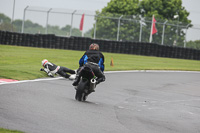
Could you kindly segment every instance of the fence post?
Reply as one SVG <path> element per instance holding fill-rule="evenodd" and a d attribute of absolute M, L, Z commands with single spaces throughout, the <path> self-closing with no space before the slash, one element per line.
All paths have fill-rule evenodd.
<path fill-rule="evenodd" d="M 178 37 L 178 32 L 179 22 L 180 16 L 178 15 L 174 15 L 175 20 L 177 17 L 178 19 L 177 23 L 176 36 L 176 44 L 174 45 L 177 45 Z M 177 12 L 177 14 L 178 14 L 178 13 Z"/>
<path fill-rule="evenodd" d="M 47 16 L 46 25 L 46 35 L 48 32 L 48 24 L 49 14 L 52 9 L 51 7 L 47 12 Z"/>
<path fill-rule="evenodd" d="M 143 23 L 142 25 L 142 20 L 140 20 L 140 31 L 139 42 L 141 42 L 142 35 L 142 31 L 143 25 L 142 27 Z"/>
<path fill-rule="evenodd" d="M 117 38 L 117 42 L 119 40 L 119 36 L 120 24 L 120 19 L 124 16 L 122 15 L 121 15 L 118 20 L 118 25 Z"/>
<path fill-rule="evenodd" d="M 12 32 L 13 30 L 13 23 L 14 19 L 15 7 L 15 0 L 14 0 L 13 5 L 13 10 L 11 22 L 12 26 Z"/>
<path fill-rule="evenodd" d="M 96 39 L 96 27 L 97 19 L 98 15 L 95 15 L 96 18 L 94 30 L 94 35 L 93 39 Z"/>
<path fill-rule="evenodd" d="M 187 44 L 186 40 L 187 42 L 187 37 L 186 39 L 187 35 L 187 31 L 190 24 L 189 23 L 186 27 L 186 32 L 185 37 L 184 48 L 186 47 L 186 42 Z"/>
<path fill-rule="evenodd" d="M 26 9 L 30 6 L 27 6 L 24 10 L 23 20 L 22 25 L 22 29 L 21 33 L 24 33 L 24 27 L 25 15 Z"/>
<path fill-rule="evenodd" d="M 70 33 L 70 37 L 72 35 L 72 31 L 73 19 L 73 15 L 76 11 L 75 9 L 73 13 L 72 12 L 71 21 L 71 26 Z"/>
<path fill-rule="evenodd" d="M 161 43 L 163 46 L 164 42 L 164 38 L 165 26 L 168 21 L 169 20 L 166 20 L 163 25 L 163 30 L 162 37 L 162 41 Z"/>

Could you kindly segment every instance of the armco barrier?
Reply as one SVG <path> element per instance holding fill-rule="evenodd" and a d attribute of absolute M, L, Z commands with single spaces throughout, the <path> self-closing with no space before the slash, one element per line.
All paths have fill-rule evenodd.
<path fill-rule="evenodd" d="M 4 31 L 0 31 L 0 44 L 11 45 L 24 46 L 35 47 L 44 48 L 61 49 L 78 50 L 83 51 L 87 50 L 89 45 L 92 43 L 96 43 L 100 45 L 101 52 L 119 53 L 132 54 L 139 55 L 152 56 L 163 57 L 176 58 L 185 59 L 200 60 L 200 50 L 186 48 L 167 46 L 165 46 L 157 44 L 150 43 L 130 42 L 112 41 L 106 40 L 94 39 L 82 37 L 64 37 L 56 36 L 53 34 L 26 34 L 11 32 Z"/>

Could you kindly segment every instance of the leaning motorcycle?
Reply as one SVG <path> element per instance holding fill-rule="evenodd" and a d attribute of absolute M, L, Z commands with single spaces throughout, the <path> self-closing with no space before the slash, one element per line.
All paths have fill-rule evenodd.
<path fill-rule="evenodd" d="M 96 86 L 96 77 L 94 73 L 90 67 L 84 67 L 81 71 L 80 77 L 81 75 L 81 77 L 79 82 L 75 89 L 76 89 L 76 92 L 75 99 L 79 101 L 85 101 L 90 93 L 94 91 L 94 89 Z"/>

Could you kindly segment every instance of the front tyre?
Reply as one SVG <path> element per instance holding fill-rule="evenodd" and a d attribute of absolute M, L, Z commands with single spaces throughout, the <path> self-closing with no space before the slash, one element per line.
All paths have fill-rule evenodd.
<path fill-rule="evenodd" d="M 87 87 L 88 81 L 89 80 L 81 80 L 78 86 L 77 87 L 76 96 L 75 94 L 75 99 L 79 101 L 85 101 L 87 98 L 88 94 L 86 93 L 87 89 L 88 85 Z"/>
<path fill-rule="evenodd" d="M 78 92 L 80 91 L 76 91 L 75 99 L 78 101 L 85 101 L 86 100 L 88 95 L 85 95 L 87 94 L 83 92 L 83 93 Z"/>

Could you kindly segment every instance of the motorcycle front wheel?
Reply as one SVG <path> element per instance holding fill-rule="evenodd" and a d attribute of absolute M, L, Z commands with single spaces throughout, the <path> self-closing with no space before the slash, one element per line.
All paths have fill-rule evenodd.
<path fill-rule="evenodd" d="M 78 86 L 77 87 L 75 98 L 76 100 L 81 101 L 85 101 L 86 100 L 88 95 L 85 91 L 87 90 L 87 86 L 88 80 L 81 80 Z"/>
<path fill-rule="evenodd" d="M 85 93 L 81 93 L 77 91 L 76 92 L 75 99 L 79 101 L 85 101 L 86 100 L 88 95 Z"/>

